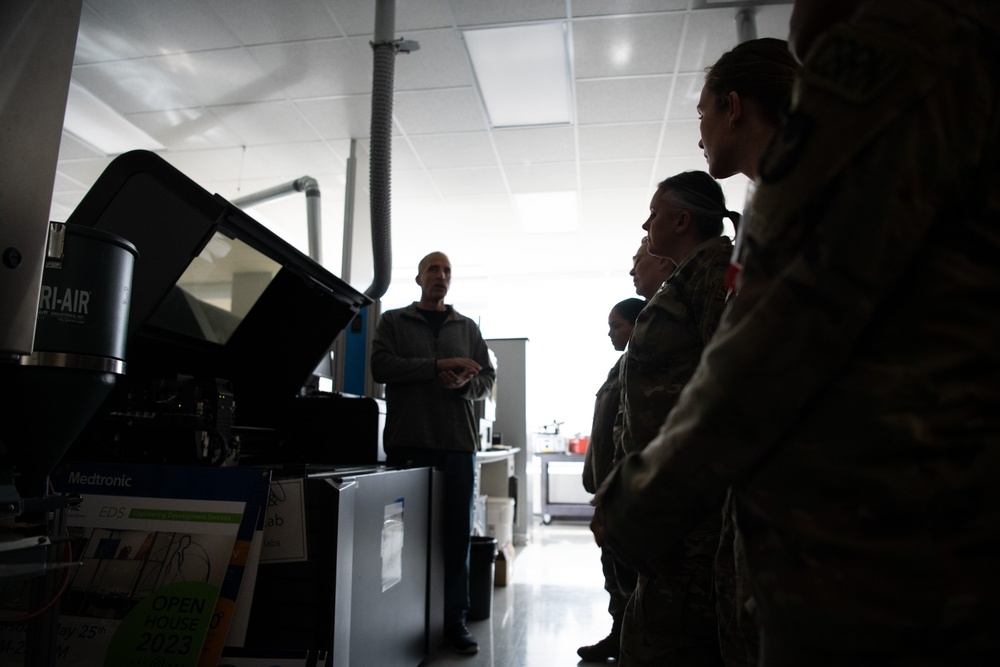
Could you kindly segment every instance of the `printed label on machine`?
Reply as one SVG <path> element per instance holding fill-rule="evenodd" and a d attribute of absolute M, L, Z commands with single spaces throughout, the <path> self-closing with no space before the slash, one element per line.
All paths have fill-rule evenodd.
<path fill-rule="evenodd" d="M 307 561 L 307 550 L 303 484 L 303 478 L 272 480 L 264 528 L 264 540 L 261 552 L 261 562 L 268 563 Z"/>
<path fill-rule="evenodd" d="M 382 589 L 383 593 L 401 581 L 402 575 L 402 555 L 404 536 L 403 514 L 404 500 L 401 498 L 385 507 L 381 544 L 382 570 Z"/>

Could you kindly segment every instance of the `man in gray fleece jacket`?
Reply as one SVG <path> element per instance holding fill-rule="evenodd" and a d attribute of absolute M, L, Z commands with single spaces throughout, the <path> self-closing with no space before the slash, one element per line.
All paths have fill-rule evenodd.
<path fill-rule="evenodd" d="M 477 653 L 478 644 L 465 625 L 469 604 L 469 560 L 474 498 L 475 457 L 480 435 L 472 404 L 491 393 L 496 377 L 486 344 L 476 323 L 444 303 L 452 279 L 449 257 L 436 251 L 420 260 L 416 282 L 421 288 L 421 301 L 382 314 L 373 344 L 371 366 L 374 380 L 386 385 L 386 422 L 383 441 L 388 465 L 402 467 L 427 466 L 444 470 L 445 524 L 442 531 L 445 566 L 445 634 L 450 647 L 461 654 Z"/>

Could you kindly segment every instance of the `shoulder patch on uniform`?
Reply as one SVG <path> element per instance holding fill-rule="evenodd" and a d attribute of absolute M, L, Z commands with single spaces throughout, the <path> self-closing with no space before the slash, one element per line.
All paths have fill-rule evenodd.
<path fill-rule="evenodd" d="M 766 150 L 760 165 L 760 174 L 762 182 L 773 183 L 778 181 L 791 172 L 799 160 L 814 130 L 815 122 L 801 111 L 794 111 L 786 119 Z"/>
<path fill-rule="evenodd" d="M 883 86 L 894 79 L 899 65 L 899 58 L 891 51 L 854 33 L 847 34 L 834 30 L 824 39 L 820 40 L 804 64 L 801 77 L 809 84 L 820 87 L 853 103 L 869 102 Z"/>

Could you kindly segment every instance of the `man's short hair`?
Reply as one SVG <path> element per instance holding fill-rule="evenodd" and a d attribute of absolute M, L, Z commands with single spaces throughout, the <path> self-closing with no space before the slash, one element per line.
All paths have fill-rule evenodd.
<path fill-rule="evenodd" d="M 447 259 L 447 255 L 440 251 L 434 251 L 429 253 L 422 258 L 418 264 L 418 274 L 423 271 L 429 258 L 435 255 L 439 255 Z"/>

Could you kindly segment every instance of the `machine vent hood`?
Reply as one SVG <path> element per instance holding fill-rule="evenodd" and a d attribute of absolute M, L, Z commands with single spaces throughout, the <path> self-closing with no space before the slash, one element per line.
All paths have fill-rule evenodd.
<path fill-rule="evenodd" d="M 148 377 L 183 375 L 222 378 L 231 381 L 241 416 L 264 420 L 287 399 L 294 397 L 343 329 L 371 299 L 341 280 L 219 195 L 209 193 L 157 155 L 147 151 L 132 151 L 116 158 L 94 184 L 67 222 L 91 227 L 121 236 L 135 245 L 140 255 L 135 265 L 126 354 L 129 375 Z"/>

